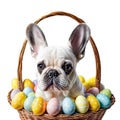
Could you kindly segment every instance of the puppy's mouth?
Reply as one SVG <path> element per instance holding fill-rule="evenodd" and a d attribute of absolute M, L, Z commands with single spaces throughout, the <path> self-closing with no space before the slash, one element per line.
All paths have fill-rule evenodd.
<path fill-rule="evenodd" d="M 45 74 L 44 79 L 44 86 L 45 84 L 44 88 L 45 86 L 44 91 L 50 90 L 48 89 L 54 89 L 52 90 L 56 89 L 60 91 L 67 90 L 68 89 L 68 85 L 67 81 L 60 77 L 61 76 L 61 72 L 60 74 L 57 70 L 53 69 L 50 70 Z"/>
<path fill-rule="evenodd" d="M 54 89 L 57 89 L 57 90 L 62 90 L 63 88 L 59 85 L 59 82 L 55 82 L 55 81 L 59 81 L 58 77 L 57 79 L 49 80 L 49 82 L 45 83 L 45 85 L 46 87 L 45 88 L 44 91 L 50 90 L 49 89 L 53 89 L 54 90 Z M 45 80 L 45 81 L 48 81 L 48 80 Z M 58 79 L 58 80 L 57 79 Z"/>

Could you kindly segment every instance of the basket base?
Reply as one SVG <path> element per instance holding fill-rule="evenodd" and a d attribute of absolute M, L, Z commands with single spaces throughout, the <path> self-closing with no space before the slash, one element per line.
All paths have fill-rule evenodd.
<path fill-rule="evenodd" d="M 51 116 L 47 114 L 45 114 L 41 116 L 33 115 L 33 114 L 28 112 L 23 109 L 23 110 L 18 111 L 19 113 L 19 117 L 20 115 L 21 120 L 101 120 L 106 111 L 105 109 L 101 109 L 97 112 L 89 112 L 85 114 L 81 114 L 77 113 L 73 115 L 70 115 L 60 114 L 54 117 L 55 116 Z"/>

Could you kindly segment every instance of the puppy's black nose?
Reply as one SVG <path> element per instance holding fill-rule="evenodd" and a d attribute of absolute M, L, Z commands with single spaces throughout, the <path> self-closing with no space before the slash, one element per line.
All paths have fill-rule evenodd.
<path fill-rule="evenodd" d="M 53 78 L 59 77 L 58 76 L 59 74 L 57 70 L 53 69 L 51 69 L 50 71 L 49 69 L 48 75 L 50 79 Z"/>

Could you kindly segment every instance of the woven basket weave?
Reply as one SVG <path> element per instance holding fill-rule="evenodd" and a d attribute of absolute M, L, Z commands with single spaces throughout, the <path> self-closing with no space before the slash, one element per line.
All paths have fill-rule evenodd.
<path fill-rule="evenodd" d="M 77 113 L 73 115 L 60 114 L 56 116 L 49 116 L 46 112 L 44 115 L 40 116 L 34 115 L 31 113 L 23 109 L 22 110 L 18 110 L 20 118 L 22 119 L 20 120 L 101 120 L 106 111 L 107 110 L 114 104 L 115 100 L 114 95 L 112 95 L 111 100 L 111 104 L 109 108 L 107 109 L 100 109 L 100 110 L 96 112 L 88 111 L 87 113 L 83 114 Z M 101 67 L 99 53 L 97 49 L 96 44 L 94 42 L 92 37 L 90 37 L 90 41 L 94 54 L 96 65 L 96 87 L 100 90 L 101 71 Z M 26 48 L 27 40 L 25 40 L 22 47 L 19 57 L 18 66 L 17 75 L 18 73 L 18 77 L 19 83 L 18 81 L 19 86 L 18 84 L 20 90 L 22 91 L 23 90 L 22 73 L 22 64 L 25 48 Z M 44 19 L 49 17 L 59 15 L 63 16 L 67 16 L 75 20 L 79 23 L 83 23 L 85 22 L 81 19 L 72 14 L 60 11 L 56 11 L 58 12 L 53 12 L 44 16 L 43 16 L 34 22 L 36 24 L 37 24 Z M 8 102 L 11 104 L 10 96 L 12 89 L 8 94 Z"/>

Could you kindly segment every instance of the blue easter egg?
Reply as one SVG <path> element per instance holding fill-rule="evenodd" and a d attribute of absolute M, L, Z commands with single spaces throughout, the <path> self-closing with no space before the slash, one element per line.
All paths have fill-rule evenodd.
<path fill-rule="evenodd" d="M 62 109 L 63 113 L 70 115 L 74 113 L 75 113 L 75 104 L 72 100 L 71 98 L 67 97 L 65 98 L 64 99 L 62 103 Z"/>
<path fill-rule="evenodd" d="M 31 96 L 27 98 L 26 99 L 24 103 L 24 109 L 30 112 L 32 111 L 32 106 L 31 108 L 32 104 L 32 103 L 35 98 L 35 96 Z"/>
<path fill-rule="evenodd" d="M 27 97 L 30 92 L 35 92 L 31 89 L 33 88 L 27 87 L 25 87 L 23 91 Z"/>
<path fill-rule="evenodd" d="M 104 94 L 100 93 L 96 96 L 100 104 L 101 108 L 108 108 L 110 105 L 110 98 Z"/>

